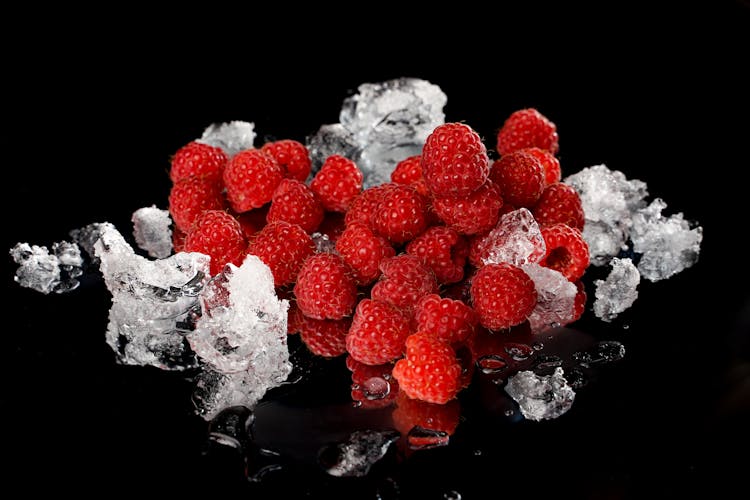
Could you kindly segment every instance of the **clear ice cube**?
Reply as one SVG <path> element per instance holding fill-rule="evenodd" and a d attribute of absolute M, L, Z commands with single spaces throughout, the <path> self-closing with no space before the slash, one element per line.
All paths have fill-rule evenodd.
<path fill-rule="evenodd" d="M 17 243 L 9 252 L 15 263 L 19 265 L 13 278 L 21 286 L 46 294 L 53 292 L 62 293 L 75 289 L 79 284 L 77 277 L 81 275 L 83 262 L 78 245 L 63 241 L 52 244 L 52 253 L 47 247 L 32 245 L 25 243 Z"/>
<path fill-rule="evenodd" d="M 106 223 L 92 223 L 86 226 L 76 229 L 70 231 L 69 234 L 75 243 L 83 250 L 84 250 L 94 264 L 98 263 L 99 259 L 95 256 L 94 245 L 99 239 L 102 229 L 110 227 L 111 225 L 105 222 Z"/>
<path fill-rule="evenodd" d="M 540 376 L 531 371 L 521 371 L 508 379 L 505 390 L 517 403 L 523 416 L 530 420 L 538 421 L 557 418 L 565 413 L 571 408 L 575 398 L 575 393 L 564 377 L 564 370 L 558 366 L 552 375 Z"/>
<path fill-rule="evenodd" d="M 353 134 L 339 123 L 322 125 L 316 133 L 307 137 L 306 142 L 311 158 L 312 166 L 311 174 L 315 174 L 329 156 L 338 155 L 345 157 L 359 164 L 361 149 L 359 145 L 355 140 Z"/>
<path fill-rule="evenodd" d="M 484 264 L 507 262 L 519 266 L 538 262 L 545 256 L 546 246 L 539 227 L 531 212 L 526 207 L 509 212 L 503 215 L 494 229 L 483 238 L 481 244 Z"/>
<path fill-rule="evenodd" d="M 172 242 L 172 233 L 170 227 L 172 222 L 168 211 L 152 206 L 138 209 L 132 215 L 133 233 L 137 246 L 143 250 L 147 251 L 148 255 L 154 258 L 164 258 L 169 256 L 172 252 L 173 247 Z"/>
<path fill-rule="evenodd" d="M 610 263 L 612 268 L 609 274 L 605 280 L 595 280 L 596 285 L 594 308 L 595 315 L 605 321 L 611 321 L 624 311 L 631 307 L 638 296 L 637 287 L 640 281 L 640 273 L 636 267 L 629 258 L 613 258 Z"/>
<path fill-rule="evenodd" d="M 577 287 L 558 271 L 535 264 L 529 264 L 521 267 L 533 279 L 538 296 L 537 303 L 528 320 L 533 333 L 539 333 L 550 328 L 564 325 L 572 321 L 574 314 L 574 304 L 577 291 Z"/>
<path fill-rule="evenodd" d="M 256 135 L 254 128 L 254 123 L 239 121 L 234 121 L 223 123 L 215 123 L 206 128 L 198 142 L 221 148 L 230 158 L 239 152 L 244 150 L 253 148 Z"/>
<path fill-rule="evenodd" d="M 353 432 L 346 441 L 326 448 L 320 454 L 321 465 L 328 474 L 335 477 L 362 477 L 367 475 L 371 467 L 385 456 L 389 448 L 399 437 L 398 432 L 388 430 L 384 431 L 365 430 Z"/>

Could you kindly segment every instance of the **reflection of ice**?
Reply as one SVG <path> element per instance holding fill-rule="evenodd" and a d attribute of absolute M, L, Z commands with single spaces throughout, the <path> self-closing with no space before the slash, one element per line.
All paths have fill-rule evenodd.
<path fill-rule="evenodd" d="M 575 398 L 575 393 L 564 377 L 564 370 L 558 366 L 552 375 L 546 376 L 539 376 L 531 371 L 522 371 L 509 378 L 505 390 L 518 404 L 524 417 L 531 420 L 538 421 L 557 418 L 567 412 L 571 407 Z"/>
<path fill-rule="evenodd" d="M 354 431 L 345 442 L 331 446 L 323 450 L 320 457 L 324 469 L 329 475 L 337 477 L 361 477 L 366 475 L 372 466 L 385 456 L 392 443 L 398 439 L 399 435 L 396 431 L 369 431 Z"/>
<path fill-rule="evenodd" d="M 137 210 L 132 214 L 133 230 L 133 234 L 138 247 L 148 252 L 148 255 L 155 258 L 164 258 L 169 256 L 172 252 L 172 233 L 169 227 L 172 221 L 167 210 L 163 210 L 153 207 L 144 207 Z"/>
<path fill-rule="evenodd" d="M 253 147 L 256 135 L 254 129 L 254 123 L 250 123 L 241 121 L 234 121 L 226 123 L 215 123 L 206 128 L 198 142 L 221 148 L 230 158 L 239 152 Z"/>
<path fill-rule="evenodd" d="M 533 333 L 539 333 L 546 329 L 570 323 L 574 315 L 574 303 L 577 292 L 576 286 L 565 278 L 560 272 L 537 264 L 530 264 L 521 267 L 533 279 L 538 296 L 536 305 L 528 319 Z"/>
<path fill-rule="evenodd" d="M 544 257 L 546 246 L 539 227 L 531 212 L 526 207 L 503 214 L 495 228 L 482 239 L 480 252 L 484 264 L 507 262 L 517 266 L 538 262 Z"/>
<path fill-rule="evenodd" d="M 16 272 L 14 279 L 20 285 L 45 294 L 52 292 L 61 293 L 75 289 L 79 284 L 76 278 L 81 275 L 81 267 L 83 263 L 78 245 L 64 241 L 53 244 L 51 253 L 46 247 L 32 246 L 27 243 L 18 243 L 10 250 L 10 254 L 19 267 Z"/>
<path fill-rule="evenodd" d="M 596 286 L 594 308 L 596 316 L 606 321 L 611 321 L 619 314 L 632 306 L 638 296 L 637 287 L 640 281 L 640 275 L 638 270 L 629 258 L 613 258 L 611 262 L 612 269 L 605 280 L 596 280 Z"/>

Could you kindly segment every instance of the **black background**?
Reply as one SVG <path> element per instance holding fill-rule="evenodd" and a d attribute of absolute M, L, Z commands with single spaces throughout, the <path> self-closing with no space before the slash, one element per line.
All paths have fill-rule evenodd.
<path fill-rule="evenodd" d="M 383 4 L 366 15 L 293 8 L 246 13 L 229 9 L 158 16 L 148 11 L 97 12 L 92 19 L 72 10 L 13 13 L 3 20 L 4 84 L 3 127 L 4 249 L 20 241 L 47 245 L 66 237 L 68 230 L 96 221 L 111 221 L 126 234 L 132 210 L 153 204 L 167 207 L 169 156 L 214 121 L 254 120 L 260 138 L 303 138 L 323 123 L 336 122 L 341 102 L 359 83 L 405 76 L 425 77 L 447 93 L 446 120 L 469 122 L 492 146 L 498 126 L 516 108 L 536 107 L 558 124 L 564 175 L 600 162 L 648 182 L 650 193 L 704 226 L 704 244 L 699 265 L 666 282 L 641 284 L 641 298 L 622 321 L 631 328 L 619 334 L 628 348 L 627 356 L 580 396 L 570 413 L 554 423 L 503 425 L 476 412 L 461 425 L 455 445 L 383 467 L 366 481 L 334 481 L 304 467 L 267 484 L 246 486 L 248 496 L 270 498 L 272 487 L 299 497 L 341 493 L 370 498 L 395 496 L 392 477 L 402 498 L 437 498 L 454 489 L 465 498 L 557 494 L 586 498 L 686 497 L 731 490 L 748 466 L 746 448 L 750 367 L 746 250 L 742 241 L 747 225 L 748 80 L 740 75 L 747 63 L 750 10 L 744 2 L 679 3 L 643 6 L 627 2 L 575 12 L 538 6 L 493 12 L 466 5 L 412 12 Z M 30 491 L 183 491 L 244 489 L 214 455 L 206 456 L 206 425 L 192 414 L 189 382 L 151 369 L 118 366 L 104 340 L 109 295 L 94 278 L 70 295 L 44 297 L 12 283 L 13 263 L 6 258 L 6 322 L 0 345 L 2 452 L 12 465 L 2 476 Z M 592 320 L 588 333 L 606 339 L 615 332 Z M 346 381 L 330 376 L 325 387 L 346 392 Z M 331 373 L 346 373 L 334 361 Z"/>

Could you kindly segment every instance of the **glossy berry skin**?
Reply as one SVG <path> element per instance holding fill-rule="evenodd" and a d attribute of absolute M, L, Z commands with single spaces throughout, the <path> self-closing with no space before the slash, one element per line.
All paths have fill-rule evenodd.
<path fill-rule="evenodd" d="M 551 152 L 535 147 L 527 148 L 520 150 L 533 156 L 539 161 L 542 166 L 544 171 L 545 185 L 550 185 L 561 181 L 561 167 L 560 162 Z"/>
<path fill-rule="evenodd" d="M 315 245 L 312 239 L 300 226 L 282 221 L 268 223 L 262 230 L 255 234 L 248 247 L 248 252 L 259 257 L 271 270 L 274 277 L 274 283 L 276 287 L 294 282 L 304 261 L 315 252 Z"/>
<path fill-rule="evenodd" d="M 488 264 L 479 269 L 472 279 L 470 292 L 473 306 L 479 317 L 480 323 L 485 327 L 491 330 L 505 329 L 524 322 L 536 305 L 537 299 L 537 293 L 534 283 L 528 275 L 520 268 L 507 263 Z"/>
<path fill-rule="evenodd" d="M 397 379 L 401 391 L 411 398 L 431 403 L 444 404 L 453 399 L 462 387 L 461 380 L 462 369 L 456 357 L 456 353 L 450 345 L 424 332 L 417 332 L 406 339 L 406 357 L 397 362 L 393 370 L 393 376 Z"/>
<path fill-rule="evenodd" d="M 410 332 L 409 318 L 406 314 L 389 303 L 368 299 L 362 299 L 357 306 L 349 332 L 346 338 L 347 350 L 353 359 L 368 365 L 380 365 L 397 359 L 402 356 L 406 339 Z"/>
<path fill-rule="evenodd" d="M 374 186 L 365 190 L 359 195 L 353 199 L 345 215 L 345 223 L 347 226 L 352 223 L 357 222 L 366 224 L 373 228 L 373 217 L 385 195 L 396 187 L 396 183 L 387 183 L 376 186 Z"/>
<path fill-rule="evenodd" d="M 346 212 L 353 199 L 362 192 L 363 174 L 353 161 L 338 155 L 334 155 L 327 158 L 320 169 L 311 182 L 310 187 L 322 204 L 326 211 L 341 212 Z"/>
<path fill-rule="evenodd" d="M 430 267 L 439 283 L 444 284 L 456 283 L 464 278 L 464 268 L 469 250 L 467 240 L 453 229 L 445 226 L 433 226 L 409 242 L 406 247 L 406 252 L 417 257 Z"/>
<path fill-rule="evenodd" d="M 541 231 L 547 247 L 545 257 L 540 261 L 540 265 L 553 269 L 561 273 L 571 282 L 576 282 L 582 277 L 589 264 L 589 249 L 580 231 L 565 224 L 555 224 L 542 227 Z"/>
<path fill-rule="evenodd" d="M 225 205 L 221 186 L 218 182 L 208 179 L 197 177 L 189 177 L 176 182 L 171 189 L 169 197 L 169 210 L 176 227 L 185 233 L 189 231 L 197 218 L 206 210 L 223 210 Z"/>
<path fill-rule="evenodd" d="M 461 301 L 448 298 L 442 298 L 435 293 L 422 297 L 416 306 L 415 315 L 417 330 L 450 344 L 464 342 L 472 336 L 478 324 L 478 316 L 473 309 Z"/>
<path fill-rule="evenodd" d="M 424 197 L 417 192 L 412 186 L 397 185 L 382 194 L 382 198 L 373 215 L 372 224 L 376 232 L 394 244 L 399 244 L 410 240 L 427 229 L 427 203 Z"/>
<path fill-rule="evenodd" d="M 386 239 L 374 233 L 366 224 L 356 222 L 349 225 L 341 234 L 336 241 L 336 250 L 342 258 L 352 270 L 355 279 L 360 286 L 366 285 L 376 280 L 380 274 L 379 264 L 382 260 L 394 256 L 396 252 Z"/>
<path fill-rule="evenodd" d="M 257 149 L 249 149 L 236 154 L 229 162 L 223 173 L 223 177 L 227 198 L 233 210 L 238 213 L 244 212 L 261 207 L 271 200 L 274 192 L 283 178 L 283 170 L 273 157 Z"/>
<path fill-rule="evenodd" d="M 383 259 L 380 264 L 382 275 L 379 280 L 371 289 L 371 298 L 388 303 L 411 315 L 418 301 L 425 295 L 437 292 L 438 288 L 437 282 L 431 269 L 418 258 L 408 254 L 402 254 L 395 257 Z"/>
<path fill-rule="evenodd" d="M 189 177 L 199 177 L 217 182 L 221 182 L 223 171 L 227 164 L 228 160 L 227 156 L 222 149 L 205 144 L 193 141 L 184 146 L 176 152 L 171 161 L 170 178 L 174 183 Z"/>
<path fill-rule="evenodd" d="M 422 152 L 422 174 L 429 190 L 436 196 L 467 196 L 484 184 L 489 174 L 489 161 L 485 147 L 477 133 L 470 127 L 461 123 L 449 123 L 437 126 L 427 139 Z"/>
<path fill-rule="evenodd" d="M 524 207 L 529 208 L 535 205 L 541 195 L 545 185 L 545 177 L 544 170 L 539 160 L 534 156 L 524 151 L 518 151 L 504 156 L 499 160 L 493 163 L 490 178 L 499 186 L 504 201 L 516 207 Z"/>
<path fill-rule="evenodd" d="M 580 197 L 575 189 L 563 183 L 555 183 L 547 186 L 542 193 L 538 201 L 532 210 L 534 217 L 540 226 L 547 226 L 559 223 L 565 224 L 582 232 L 585 221 L 585 216 Z"/>
<path fill-rule="evenodd" d="M 487 181 L 484 185 L 465 197 L 434 197 L 433 206 L 436 213 L 446 225 L 460 234 L 469 235 L 484 233 L 490 230 L 496 225 L 504 202 L 499 189 L 492 181 Z"/>
<path fill-rule="evenodd" d="M 274 192 L 269 210 L 266 219 L 268 223 L 280 220 L 294 224 L 297 224 L 309 233 L 314 232 L 320 225 L 324 217 L 324 211 L 322 206 L 311 190 L 303 183 L 293 179 L 283 179 Z"/>
<path fill-rule="evenodd" d="M 350 269 L 338 255 L 329 253 L 320 253 L 309 256 L 300 269 L 294 289 L 294 293 L 298 306 L 305 316 L 317 319 L 332 319 L 336 320 L 351 315 L 356 304 L 357 287 Z"/>
<path fill-rule="evenodd" d="M 392 182 L 405 185 L 410 185 L 415 188 L 418 192 L 424 196 L 429 196 L 430 194 L 422 175 L 422 162 L 421 155 L 416 155 L 407 158 L 399 162 L 391 173 L 390 177 Z"/>
<path fill-rule="evenodd" d="M 559 149 L 559 140 L 556 125 L 534 108 L 529 108 L 516 111 L 510 115 L 498 133 L 497 140 L 497 151 L 502 156 L 525 148 L 536 147 L 556 155 Z"/>
<path fill-rule="evenodd" d="M 282 168 L 284 177 L 296 180 L 301 182 L 305 182 L 311 171 L 311 161 L 308 150 L 304 145 L 297 141 L 286 139 L 267 143 L 262 146 L 261 150 L 267 154 L 273 157 Z"/>
<path fill-rule="evenodd" d="M 209 210 L 200 215 L 197 219 L 191 230 L 187 233 L 184 246 L 185 252 L 198 252 L 209 255 L 211 259 L 210 271 L 212 275 L 219 274 L 227 263 L 232 263 L 239 266 L 244 258 L 247 244 L 238 221 L 227 212 L 215 210 Z"/>
<path fill-rule="evenodd" d="M 300 336 L 303 342 L 313 354 L 324 357 L 329 358 L 337 357 L 346 353 L 346 343 L 345 339 L 351 324 L 351 319 L 347 318 L 336 320 L 323 320 L 315 319 L 303 316 L 299 329 Z"/>

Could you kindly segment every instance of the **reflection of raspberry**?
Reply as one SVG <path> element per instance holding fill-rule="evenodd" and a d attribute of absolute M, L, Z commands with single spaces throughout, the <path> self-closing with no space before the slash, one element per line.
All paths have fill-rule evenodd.
<path fill-rule="evenodd" d="M 407 435 L 414 427 L 420 427 L 428 430 L 444 432 L 448 435 L 452 435 L 459 423 L 460 407 L 458 400 L 453 400 L 445 404 L 436 404 L 410 398 L 402 392 L 396 397 L 396 407 L 392 413 L 392 417 L 395 428 L 403 435 Z"/>
<path fill-rule="evenodd" d="M 224 206 L 224 201 L 221 193 L 222 189 L 220 183 L 196 177 L 190 177 L 174 183 L 169 196 L 169 210 L 176 227 L 187 234 L 198 216 L 207 210 L 222 210 Z"/>
<path fill-rule="evenodd" d="M 496 225 L 503 202 L 499 189 L 494 183 L 488 181 L 475 191 L 464 197 L 434 197 L 433 206 L 438 216 L 450 227 L 459 233 L 467 235 L 479 234 L 488 231 Z"/>
<path fill-rule="evenodd" d="M 346 212 L 353 199 L 359 195 L 362 189 L 363 174 L 353 161 L 342 156 L 334 155 L 327 158 L 319 171 L 312 180 L 310 187 L 327 211 Z"/>
<path fill-rule="evenodd" d="M 224 151 L 219 148 L 196 142 L 191 142 L 176 152 L 171 162 L 170 177 L 173 182 L 177 182 L 181 180 L 192 176 L 200 177 L 217 182 L 221 181 L 223 171 L 228 161 L 227 156 Z"/>
<path fill-rule="evenodd" d="M 346 357 L 346 366 L 351 372 L 352 385 L 351 390 L 351 396 L 353 401 L 357 402 L 358 407 L 365 409 L 375 409 L 390 406 L 394 401 L 399 391 L 398 383 L 392 376 L 393 364 L 388 363 L 379 365 L 367 365 L 356 360 L 350 356 Z"/>
<path fill-rule="evenodd" d="M 305 259 L 314 253 L 315 245 L 311 238 L 302 228 L 295 224 L 291 224 L 281 221 L 268 224 L 259 232 L 255 235 L 248 248 L 248 252 L 259 257 L 271 270 L 277 287 L 294 281 Z"/>
<path fill-rule="evenodd" d="M 369 226 L 362 223 L 357 222 L 349 225 L 341 234 L 336 243 L 336 250 L 346 263 L 350 266 L 359 285 L 366 285 L 375 280 L 380 275 L 379 264 L 385 258 L 392 257 L 396 254 L 388 241 L 384 238 L 373 233 Z"/>
<path fill-rule="evenodd" d="M 425 230 L 427 226 L 427 204 L 425 198 L 412 187 L 394 183 L 394 187 L 385 192 L 373 215 L 372 223 L 375 230 L 394 244 L 406 242 Z"/>
<path fill-rule="evenodd" d="M 419 258 L 406 254 L 402 254 L 395 257 L 383 259 L 380 264 L 382 275 L 380 279 L 373 287 L 371 291 L 371 298 L 389 303 L 409 314 L 411 314 L 419 299 L 425 295 L 437 292 L 438 288 L 434 273 Z"/>
<path fill-rule="evenodd" d="M 294 292 L 299 308 L 306 316 L 317 319 L 340 319 L 351 314 L 356 303 L 357 289 L 351 271 L 339 255 L 328 253 L 319 253 L 311 256 L 305 261 L 300 270 L 294 288 Z"/>
<path fill-rule="evenodd" d="M 198 252 L 211 256 L 210 271 L 212 275 L 218 274 L 228 262 L 239 266 L 244 258 L 247 244 L 238 221 L 226 212 L 217 210 L 209 210 L 199 216 L 185 239 L 185 252 Z"/>
<path fill-rule="evenodd" d="M 273 157 L 282 168 L 285 177 L 297 180 L 301 182 L 305 182 L 311 170 L 311 162 L 307 148 L 302 144 L 293 140 L 281 140 L 264 144 L 261 150 Z"/>
<path fill-rule="evenodd" d="M 408 337 L 406 341 L 406 355 L 404 359 L 398 361 L 393 370 L 393 376 L 398 380 L 400 389 L 409 397 L 432 403 L 443 404 L 453 399 L 461 388 L 461 379 L 462 369 L 457 360 L 455 352 L 450 345 L 437 339 L 429 334 L 418 332 Z"/>
<path fill-rule="evenodd" d="M 415 312 L 415 317 L 418 331 L 431 335 L 440 340 L 451 344 L 465 341 L 473 334 L 478 322 L 478 318 L 474 310 L 461 301 L 448 298 L 442 298 L 436 294 L 430 294 L 419 300 Z"/>
<path fill-rule="evenodd" d="M 540 225 L 550 225 L 558 223 L 562 223 L 579 230 L 582 231 L 584 226 L 585 218 L 580 197 L 574 188 L 563 183 L 555 183 L 546 187 L 543 192 L 537 203 L 532 210 L 533 215 Z"/>
<path fill-rule="evenodd" d="M 439 282 L 445 284 L 454 283 L 463 279 L 465 262 L 468 252 L 468 244 L 465 238 L 452 229 L 444 226 L 433 226 L 409 242 L 406 248 L 406 252 L 419 258 L 431 268 Z"/>
<path fill-rule="evenodd" d="M 489 161 L 485 147 L 477 133 L 467 125 L 459 123 L 448 123 L 438 126 L 428 137 L 422 150 L 422 174 L 429 189 L 435 196 L 465 196 L 482 186 L 489 176 Z"/>
<path fill-rule="evenodd" d="M 429 191 L 422 175 L 421 159 L 421 155 L 415 155 L 407 158 L 398 163 L 390 175 L 391 181 L 395 183 L 413 186 L 417 191 L 424 196 L 429 196 Z"/>
<path fill-rule="evenodd" d="M 312 353 L 324 357 L 330 358 L 340 356 L 346 352 L 346 343 L 345 338 L 347 334 L 351 323 L 351 319 L 346 318 L 338 320 L 322 320 L 305 317 L 303 316 L 300 326 L 300 335 L 302 340 Z"/>
<path fill-rule="evenodd" d="M 354 222 L 360 222 L 372 226 L 372 218 L 384 196 L 387 192 L 395 188 L 396 183 L 387 183 L 369 188 L 363 191 L 360 195 L 353 199 L 345 216 L 345 224 L 348 225 Z"/>
<path fill-rule="evenodd" d="M 346 339 L 347 350 L 355 360 L 368 365 L 379 365 L 398 359 L 402 354 L 405 341 L 410 332 L 409 319 L 404 313 L 387 303 L 369 299 L 363 299 L 358 303 L 353 319 L 352 324 Z"/>
<path fill-rule="evenodd" d="M 530 208 L 537 202 L 545 186 L 545 177 L 544 170 L 538 159 L 524 150 L 515 152 L 504 156 L 493 164 L 490 177 L 501 189 L 503 200 L 517 207 L 523 207 Z"/>
<path fill-rule="evenodd" d="M 552 154 L 548 151 L 535 147 L 521 150 L 537 158 L 542 166 L 544 171 L 545 185 L 548 185 L 560 182 L 561 178 L 561 168 L 559 160 Z"/>
<path fill-rule="evenodd" d="M 581 232 L 564 224 L 555 224 L 548 226 L 542 227 L 541 231 L 547 247 L 546 254 L 540 265 L 556 270 L 565 276 L 569 281 L 574 282 L 581 278 L 589 264 L 589 248 L 582 236 Z"/>
<path fill-rule="evenodd" d="M 524 148 L 535 147 L 548 151 L 553 154 L 557 153 L 559 148 L 558 137 L 555 124 L 550 121 L 536 109 L 530 108 L 514 112 L 506 121 L 498 133 L 497 140 L 497 150 L 500 155 L 505 155 Z"/>
<path fill-rule="evenodd" d="M 274 192 L 267 216 L 267 222 L 282 220 L 293 224 L 297 224 L 310 234 L 317 229 L 323 219 L 324 214 L 322 206 L 313 193 L 305 184 L 293 179 L 283 179 Z"/>
<path fill-rule="evenodd" d="M 231 159 L 224 171 L 223 178 L 229 203 L 236 212 L 241 213 L 262 206 L 270 201 L 275 190 L 283 178 L 283 170 L 273 157 L 257 149 L 251 149 L 240 152 Z"/>
<path fill-rule="evenodd" d="M 488 264 L 478 270 L 472 280 L 471 289 L 472 302 L 475 310 L 478 314 L 482 325 L 492 330 L 504 329 L 523 322 L 533 310 L 537 301 L 537 294 L 534 283 L 528 275 L 521 269 L 513 265 L 504 262 L 499 264 Z"/>

